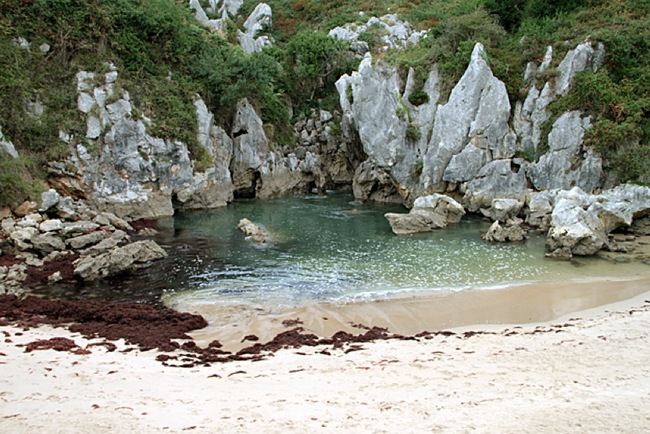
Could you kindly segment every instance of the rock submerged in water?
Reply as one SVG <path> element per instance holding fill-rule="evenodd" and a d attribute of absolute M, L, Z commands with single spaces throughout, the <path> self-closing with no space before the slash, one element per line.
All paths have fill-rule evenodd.
<path fill-rule="evenodd" d="M 259 244 L 263 244 L 268 242 L 270 237 L 268 232 L 260 226 L 254 223 L 246 218 L 244 218 L 239 221 L 237 228 L 245 234 L 247 238 L 254 242 Z"/>
<path fill-rule="evenodd" d="M 413 207 L 408 214 L 392 213 L 384 214 L 388 220 L 394 233 L 400 235 L 432 231 L 436 229 L 445 227 L 450 224 L 454 224 L 459 222 L 465 213 L 464 207 L 452 198 L 441 194 L 434 194 L 416 199 Z"/>

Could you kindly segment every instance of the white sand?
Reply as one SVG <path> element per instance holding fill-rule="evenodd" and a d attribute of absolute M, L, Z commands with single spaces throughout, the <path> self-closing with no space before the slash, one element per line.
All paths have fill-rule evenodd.
<path fill-rule="evenodd" d="M 265 361 L 235 363 L 187 369 L 165 367 L 155 360 L 156 352 L 109 353 L 104 348 L 92 347 L 92 354 L 82 356 L 48 350 L 26 353 L 14 344 L 57 336 L 74 336 L 64 331 L 43 326 L 16 337 L 17 328 L 1 327 L 13 342 L 0 345 L 0 433 L 252 432 L 259 433 L 312 432 L 365 432 L 596 433 L 647 432 L 650 424 L 650 306 L 650 292 L 597 311 L 580 313 L 581 320 L 565 319 L 526 327 L 487 326 L 498 333 L 464 338 L 439 336 L 423 341 L 385 341 L 362 345 L 364 350 L 347 353 L 331 349 L 331 356 L 317 354 L 318 349 L 283 350 Z M 76 335 L 75 341 L 83 347 L 87 342 Z M 541 327 L 546 333 L 526 334 Z M 569 323 L 572 327 L 553 327 Z"/>

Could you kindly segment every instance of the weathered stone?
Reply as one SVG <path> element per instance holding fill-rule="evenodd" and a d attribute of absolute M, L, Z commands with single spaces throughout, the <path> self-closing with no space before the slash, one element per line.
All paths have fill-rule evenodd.
<path fill-rule="evenodd" d="M 268 242 L 270 237 L 269 233 L 265 229 L 254 223 L 248 219 L 245 218 L 240 220 L 237 227 L 241 231 L 245 234 L 247 238 L 256 243 L 262 244 Z"/>
<path fill-rule="evenodd" d="M 76 250 L 82 249 L 90 245 L 93 245 L 98 243 L 102 240 L 108 237 L 105 231 L 101 230 L 97 231 L 67 239 L 66 242 L 69 246 Z"/>
<path fill-rule="evenodd" d="M 489 150 L 480 149 L 470 143 L 458 154 L 454 155 L 444 171 L 443 177 L 443 181 L 457 183 L 470 181 L 474 179 L 482 167 L 489 162 L 490 158 Z"/>
<path fill-rule="evenodd" d="M 63 237 L 69 237 L 77 235 L 84 235 L 94 231 L 98 229 L 99 225 L 93 222 L 87 221 L 79 221 L 75 222 L 67 222 L 63 224 L 64 228 L 60 230 Z"/>
<path fill-rule="evenodd" d="M 167 256 L 166 252 L 157 244 L 152 240 L 147 240 L 128 244 L 125 246 L 116 248 L 109 252 L 95 256 L 89 256 L 81 257 L 73 263 L 75 267 L 74 273 L 84 280 L 89 281 L 95 280 L 126 271 L 142 266 L 151 261 L 161 259 Z"/>
<path fill-rule="evenodd" d="M 478 148 L 489 149 L 502 148 L 504 139 L 509 133 L 508 121 L 510 114 L 510 104 L 505 85 L 493 75 L 486 61 L 486 56 L 482 44 L 476 44 L 467 70 L 452 91 L 448 102 L 437 109 L 433 130 L 427 151 L 424 157 L 424 165 L 422 175 L 420 179 L 426 189 L 434 191 L 443 191 L 445 187 L 443 183 L 444 172 L 454 155 L 459 154 L 470 141 Z"/>
<path fill-rule="evenodd" d="M 452 224 L 458 223 L 465 213 L 464 209 L 460 204 L 450 197 L 438 194 L 434 194 L 416 199 L 413 207 L 408 214 L 389 213 L 385 214 L 394 233 L 400 235 L 431 231 Z"/>
<path fill-rule="evenodd" d="M 46 212 L 59 203 L 61 196 L 57 191 L 53 189 L 49 189 L 41 195 L 41 206 L 39 209 L 40 212 Z"/>
<path fill-rule="evenodd" d="M 14 210 L 14 214 L 19 217 L 23 217 L 29 214 L 31 214 L 37 212 L 38 208 L 38 206 L 36 202 L 30 201 L 25 201 L 20 205 L 16 208 Z"/>
<path fill-rule="evenodd" d="M 133 231 L 132 226 L 128 222 L 112 213 L 105 212 L 101 212 L 95 217 L 93 221 L 101 226 L 112 226 L 123 231 Z"/>
<path fill-rule="evenodd" d="M 603 247 L 607 241 L 607 234 L 604 225 L 597 215 L 586 210 L 590 198 L 577 188 L 573 188 L 568 194 L 558 195 L 551 218 L 551 226 L 548 232 L 546 244 L 548 251 L 552 252 L 554 257 L 561 253 L 561 257 L 566 255 L 565 249 L 569 249 L 572 255 L 593 255 Z M 559 253 L 553 253 L 559 249 Z"/>
<path fill-rule="evenodd" d="M 491 225 L 486 234 L 483 235 L 483 239 L 487 241 L 504 243 L 507 242 L 519 242 L 524 240 L 526 236 L 526 230 L 521 226 L 522 220 L 520 219 L 508 220 L 502 227 L 499 220 L 497 220 Z"/>
<path fill-rule="evenodd" d="M 384 203 L 402 203 L 403 199 L 400 195 L 392 180 L 390 174 L 383 169 L 377 167 L 371 160 L 367 160 L 359 165 L 354 174 L 353 181 L 353 191 L 354 197 L 358 200 L 367 200 Z"/>
<path fill-rule="evenodd" d="M 491 207 L 487 209 L 483 208 L 480 210 L 483 215 L 495 221 L 505 222 L 517 216 L 523 207 L 525 202 L 516 199 L 498 198 L 492 201 Z"/>
<path fill-rule="evenodd" d="M 233 156 L 230 168 L 232 174 L 233 186 L 235 192 L 239 191 L 251 191 L 246 195 L 249 197 L 254 197 L 255 184 L 257 177 L 259 177 L 259 169 L 263 163 L 262 154 L 268 153 L 269 149 L 269 144 L 264 130 L 262 121 L 252 106 L 247 99 L 243 99 L 238 104 L 233 127 L 233 135 L 234 139 L 233 148 Z"/>
<path fill-rule="evenodd" d="M 39 230 L 33 227 L 25 227 L 23 228 L 18 228 L 12 231 L 9 236 L 13 241 L 14 245 L 21 250 L 27 250 L 33 247 L 31 243 L 33 238 L 39 235 Z"/>
<path fill-rule="evenodd" d="M 0 127 L 0 151 L 3 151 L 10 155 L 13 158 L 18 158 L 19 155 L 13 143 L 4 136 Z"/>
<path fill-rule="evenodd" d="M 40 234 L 32 238 L 31 242 L 35 249 L 42 253 L 46 255 L 55 251 L 60 251 L 65 249 L 65 244 L 62 239 L 58 236 L 51 233 L 43 233 L 45 234 Z"/>
<path fill-rule="evenodd" d="M 549 151 L 540 158 L 538 162 L 530 165 L 527 171 L 528 177 L 536 188 L 540 190 L 557 189 L 568 189 L 577 186 L 587 193 L 591 193 L 600 187 L 603 176 L 602 165 L 602 160 L 594 155 L 590 150 L 584 149 L 582 144 L 584 134 L 591 126 L 589 118 L 582 118 L 579 112 L 574 111 L 563 114 L 554 124 L 553 128 L 548 137 Z"/>
<path fill-rule="evenodd" d="M 526 216 L 526 223 L 531 226 L 539 228 L 543 230 L 548 230 L 553 209 L 553 199 L 548 192 L 544 191 L 545 192 L 536 192 L 531 194 L 527 201 Z"/>
<path fill-rule="evenodd" d="M 463 201 L 463 205 L 471 212 L 475 212 L 482 208 L 490 208 L 494 199 L 503 198 L 515 199 L 521 202 L 525 201 L 527 190 L 527 181 L 523 170 L 512 160 L 496 160 L 487 164 L 480 170 L 475 179 L 468 183 Z"/>

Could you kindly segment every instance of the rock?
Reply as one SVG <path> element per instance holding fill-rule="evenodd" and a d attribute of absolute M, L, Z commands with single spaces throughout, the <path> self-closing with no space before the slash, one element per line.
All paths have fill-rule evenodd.
<path fill-rule="evenodd" d="M 51 233 L 43 233 L 45 234 L 40 234 L 32 238 L 31 242 L 35 249 L 45 255 L 49 254 L 55 251 L 60 251 L 65 249 L 65 244 L 62 239 L 58 236 Z"/>
<path fill-rule="evenodd" d="M 83 256 L 94 256 L 105 253 L 112 250 L 120 245 L 130 241 L 128 235 L 123 231 L 117 230 L 108 238 L 103 239 L 98 243 L 82 251 L 81 254 Z"/>
<path fill-rule="evenodd" d="M 56 272 L 49 276 L 48 277 L 47 279 L 50 284 L 58 282 L 62 280 L 64 280 L 60 271 L 56 271 Z"/>
<path fill-rule="evenodd" d="M 68 220 L 75 220 L 77 217 L 77 213 L 75 204 L 72 198 L 68 197 L 62 197 L 58 202 L 55 207 L 58 215 L 62 218 Z"/>
<path fill-rule="evenodd" d="M 269 242 L 269 234 L 266 230 L 249 220 L 245 218 L 240 220 L 237 227 L 241 231 L 246 235 L 248 239 L 252 240 L 253 242 L 261 244 Z"/>
<path fill-rule="evenodd" d="M 19 228 L 12 231 L 9 236 L 13 242 L 15 246 L 22 250 L 28 250 L 32 248 L 32 239 L 40 234 L 37 228 L 31 227 L 25 227 L 23 228 Z"/>
<path fill-rule="evenodd" d="M 247 99 L 243 99 L 238 103 L 232 133 L 234 138 L 233 149 L 233 157 L 230 167 L 235 195 L 250 197 L 255 197 L 256 180 L 259 176 L 259 170 L 263 161 L 262 155 L 269 152 L 269 143 L 265 133 L 261 119 Z"/>
<path fill-rule="evenodd" d="M 540 158 L 538 162 L 530 165 L 527 170 L 527 174 L 536 189 L 540 190 L 559 189 L 568 189 L 577 186 L 587 193 L 592 193 L 601 186 L 603 175 L 601 158 L 596 157 L 590 149 L 584 149 L 582 145 L 584 134 L 591 126 L 589 118 L 582 118 L 580 112 L 574 111 L 563 114 L 554 124 L 551 132 L 548 137 L 549 151 Z"/>
<path fill-rule="evenodd" d="M 524 206 L 524 202 L 516 199 L 498 198 L 493 200 L 490 208 L 480 210 L 483 215 L 495 221 L 506 222 L 506 221 L 516 217 Z"/>
<path fill-rule="evenodd" d="M 17 158 L 20 156 L 19 155 L 13 143 L 4 136 L 2 132 L 2 129 L 0 127 L 0 151 L 3 151 L 9 155 L 13 158 Z"/>
<path fill-rule="evenodd" d="M 142 266 L 151 261 L 161 259 L 167 256 L 166 252 L 157 244 L 152 240 L 147 240 L 128 244 L 125 246 L 116 248 L 109 252 L 95 256 L 87 256 L 77 259 L 73 264 L 75 267 L 74 273 L 82 279 L 86 281 L 90 281 L 127 271 Z"/>
<path fill-rule="evenodd" d="M 78 235 L 84 235 L 96 231 L 100 226 L 96 223 L 88 221 L 78 221 L 76 222 L 67 222 L 62 225 L 64 226 L 61 231 L 61 235 L 65 237 L 70 237 Z"/>
<path fill-rule="evenodd" d="M 30 201 L 25 201 L 20 205 L 16 208 L 14 210 L 14 214 L 18 216 L 19 217 L 23 217 L 29 214 L 35 213 L 38 209 L 38 204 L 37 206 L 36 202 Z"/>
<path fill-rule="evenodd" d="M 57 191 L 53 189 L 49 189 L 41 195 L 41 206 L 39 209 L 40 212 L 46 212 L 57 205 L 61 199 L 61 195 Z"/>
<path fill-rule="evenodd" d="M 587 211 L 583 203 L 570 197 L 559 197 L 552 214 L 551 225 L 547 235 L 546 247 L 553 257 L 567 257 L 567 249 L 573 255 L 592 255 L 599 251 L 607 243 L 607 233 L 603 224 L 596 214 Z"/>
<path fill-rule="evenodd" d="M 384 215 L 388 220 L 394 233 L 398 235 L 432 231 L 439 228 L 445 227 L 450 224 L 458 223 L 465 213 L 464 209 L 460 204 L 450 197 L 438 194 L 434 194 L 416 199 L 413 207 L 408 214 L 388 213 Z"/>
<path fill-rule="evenodd" d="M 466 191 L 462 201 L 463 205 L 471 212 L 475 212 L 482 208 L 490 208 L 494 199 L 501 199 L 505 198 L 514 199 L 520 202 L 525 202 L 527 191 L 527 181 L 524 170 L 513 160 L 495 160 L 485 165 L 473 180 L 467 184 Z"/>
<path fill-rule="evenodd" d="M 101 226 L 112 226 L 123 231 L 133 231 L 132 226 L 128 222 L 123 219 L 116 216 L 115 214 L 106 212 L 102 212 L 95 217 L 93 221 Z"/>
<path fill-rule="evenodd" d="M 409 45 L 417 45 L 422 37 L 428 32 L 426 30 L 418 31 L 413 30 L 408 22 L 399 20 L 398 16 L 390 13 L 379 18 L 375 17 L 371 17 L 366 24 L 361 25 L 355 24 L 349 24 L 337 27 L 329 31 L 329 36 L 345 41 L 351 42 L 351 48 L 354 52 L 355 43 L 364 42 L 359 40 L 360 36 L 369 31 L 375 29 L 381 29 L 382 34 L 382 41 L 386 47 L 392 49 L 405 47 Z"/>
<path fill-rule="evenodd" d="M 483 239 L 487 241 L 504 243 L 507 242 L 519 242 L 524 240 L 526 236 L 526 231 L 521 225 L 523 220 L 519 219 L 511 219 L 506 222 L 504 226 L 501 225 L 499 220 L 497 220 L 491 225 L 486 234 L 483 235 Z"/>
<path fill-rule="evenodd" d="M 479 149 L 490 150 L 494 153 L 504 147 L 504 142 L 510 133 L 508 122 L 510 114 L 510 103 L 504 83 L 495 78 L 486 61 L 486 55 L 482 44 L 476 44 L 472 54 L 469 66 L 458 83 L 453 89 L 447 103 L 438 108 L 430 141 L 424 159 L 423 171 L 420 179 L 426 190 L 437 191 L 444 191 L 443 176 L 454 155 L 461 153 L 470 142 Z"/>
<path fill-rule="evenodd" d="M 245 22 L 244 25 L 245 32 L 238 31 L 238 38 L 243 51 L 247 53 L 252 53 L 259 52 L 266 46 L 272 45 L 272 40 L 266 36 L 258 36 L 259 33 L 272 24 L 272 10 L 266 3 L 259 3 Z"/>
<path fill-rule="evenodd" d="M 396 188 L 390 175 L 386 170 L 378 167 L 371 160 L 367 160 L 359 165 L 356 170 L 353 177 L 353 192 L 355 199 L 364 201 L 368 200 L 383 203 L 402 203 L 403 199 Z"/>
<path fill-rule="evenodd" d="M 97 231 L 67 239 L 66 242 L 70 247 L 76 250 L 80 250 L 90 245 L 96 244 L 109 236 L 105 232 L 101 230 Z M 57 250 L 62 250 L 61 248 Z"/>
<path fill-rule="evenodd" d="M 553 199 L 547 190 L 542 192 L 536 192 L 531 194 L 527 201 L 526 216 L 526 223 L 531 226 L 540 228 L 546 232 L 550 226 L 550 222 L 553 209 Z"/>

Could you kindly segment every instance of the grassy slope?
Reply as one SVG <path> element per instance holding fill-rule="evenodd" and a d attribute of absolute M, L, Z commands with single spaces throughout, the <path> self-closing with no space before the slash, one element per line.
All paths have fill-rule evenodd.
<path fill-rule="evenodd" d="M 82 140 L 85 130 L 84 120 L 76 108 L 75 72 L 83 69 L 101 72 L 107 62 L 114 62 L 120 71 L 121 85 L 130 91 L 138 110 L 154 120 L 154 134 L 187 142 L 198 162 L 209 163 L 195 142 L 195 116 L 191 98 L 199 92 L 224 124 L 228 123 L 235 101 L 247 95 L 262 112 L 263 121 L 274 124 L 279 145 L 291 141 L 290 124 L 284 102 L 290 99 L 298 114 L 319 104 L 334 105 L 333 78 L 354 65 L 342 46 L 322 39 L 325 31 L 348 22 L 366 22 L 369 16 L 395 13 L 419 29 L 434 28 L 422 46 L 382 56 L 392 63 L 424 72 L 435 61 L 451 87 L 466 67 L 471 48 L 476 40 L 485 43 L 494 73 L 505 82 L 513 100 L 520 98 L 524 84 L 520 75 L 526 62 L 540 59 L 547 45 L 554 45 L 557 63 L 566 51 L 585 39 L 605 43 L 608 55 L 605 69 L 597 74 L 583 73 L 571 94 L 554 105 L 556 111 L 577 107 L 594 115 L 594 126 L 587 139 L 606 158 L 610 174 L 618 179 L 648 183 L 650 170 L 649 83 L 649 0 L 546 2 L 535 0 L 447 0 L 443 1 L 405 0 L 353 1 L 267 0 L 274 12 L 274 27 L 268 31 L 277 39 L 276 47 L 260 55 L 248 56 L 235 47 L 232 30 L 223 38 L 198 26 L 185 0 L 0 0 L 0 101 L 0 126 L 24 157 L 15 161 L 0 156 L 0 205 L 13 204 L 35 194 L 33 179 L 44 179 L 43 163 L 67 152 L 57 135 L 60 128 Z M 27 114 L 26 104 L 39 100 L 47 109 L 40 118 Z M 240 19 L 228 27 L 233 30 L 259 2 L 246 1 Z M 18 48 L 12 41 L 22 35 L 33 44 L 29 51 Z M 36 47 L 47 42 L 51 48 L 45 55 Z M 326 81 L 316 76 L 314 71 L 328 70 Z M 366 38 L 373 45 L 378 35 L 369 34 Z"/>

